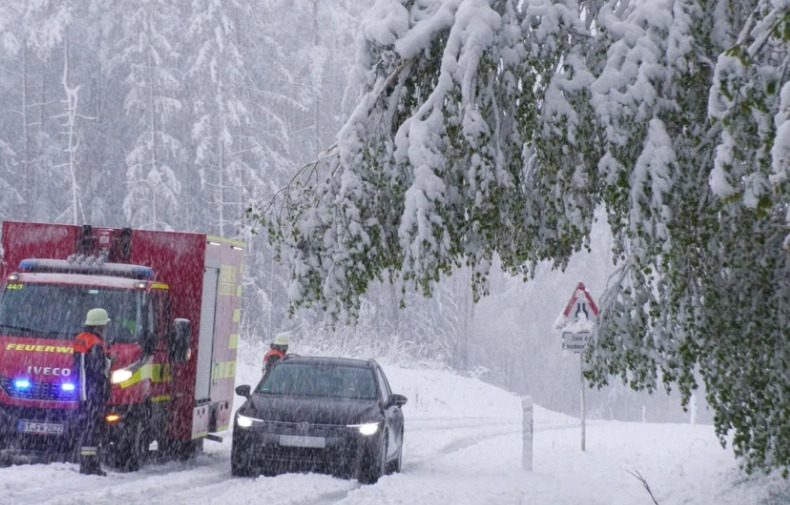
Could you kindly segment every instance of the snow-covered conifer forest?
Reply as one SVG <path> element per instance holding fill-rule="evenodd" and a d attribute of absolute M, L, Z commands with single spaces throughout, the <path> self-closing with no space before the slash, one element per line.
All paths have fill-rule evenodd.
<path fill-rule="evenodd" d="M 179 1 L 138 0 L 120 2 L 35 0 L 0 3 L 0 180 L 4 197 L 0 201 L 0 218 L 9 219 L 208 232 L 248 242 L 245 328 L 260 335 L 282 326 L 287 314 L 283 276 L 262 236 L 251 236 L 245 221 L 245 210 L 252 202 L 264 200 L 291 178 L 295 168 L 313 159 L 330 143 L 347 113 L 342 105 L 348 70 L 353 61 L 353 40 L 362 12 L 359 1 L 333 2 L 331 6 L 319 1 Z"/>
<path fill-rule="evenodd" d="M 750 466 L 790 466 L 788 286 L 787 215 L 790 148 L 790 1 L 784 0 L 268 0 L 264 2 L 129 0 L 115 2 L 32 0 L 0 4 L 0 218 L 210 232 L 248 242 L 243 322 L 247 337 L 264 341 L 281 328 L 295 329 L 295 341 L 326 342 L 347 352 L 384 354 L 402 361 L 431 361 L 534 396 L 543 406 L 568 411 L 578 407 L 579 360 L 559 353 L 559 336 L 550 327 L 579 280 L 587 284 L 603 308 L 594 346 L 585 361 L 586 378 L 605 389 L 590 392 L 590 409 L 600 417 L 681 415 L 694 420 L 705 395 L 718 434 L 729 435 Z M 654 396 L 628 394 L 629 386 Z M 681 395 L 667 400 L 665 387 Z"/>

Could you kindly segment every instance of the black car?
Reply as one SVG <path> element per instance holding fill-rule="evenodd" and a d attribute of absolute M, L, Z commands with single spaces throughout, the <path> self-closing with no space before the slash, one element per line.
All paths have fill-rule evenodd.
<path fill-rule="evenodd" d="M 393 394 L 382 368 L 375 360 L 305 356 L 285 356 L 265 375 L 253 391 L 249 385 L 236 386 L 236 393 L 248 399 L 237 411 L 234 422 L 231 459 L 231 473 L 236 476 L 247 476 L 259 473 L 270 475 L 292 471 L 312 471 L 357 478 L 362 483 L 375 483 L 382 474 L 401 471 L 404 421 L 401 407 L 408 401 L 403 395 Z"/>

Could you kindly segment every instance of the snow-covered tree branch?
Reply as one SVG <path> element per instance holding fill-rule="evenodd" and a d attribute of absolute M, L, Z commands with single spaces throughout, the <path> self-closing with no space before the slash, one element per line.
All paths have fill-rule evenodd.
<path fill-rule="evenodd" d="M 689 0 L 431 0 L 379 0 L 362 28 L 355 84 L 366 91 L 338 136 L 337 155 L 325 161 L 322 176 L 293 183 L 261 218 L 293 272 L 292 296 L 296 305 L 317 304 L 337 317 L 353 316 L 369 283 L 384 276 L 400 277 L 428 295 L 441 277 L 462 265 L 471 266 L 475 296 L 484 295 L 491 262 L 498 257 L 507 270 L 529 276 L 539 261 L 548 260 L 561 269 L 573 254 L 588 246 L 595 208 L 606 208 L 620 274 L 607 293 L 594 346 L 587 357 L 586 377 L 600 386 L 616 375 L 636 389 L 678 388 L 687 403 L 701 376 L 716 414 L 716 428 L 722 440 L 733 430 L 735 447 L 748 467 L 790 467 L 786 394 L 790 381 L 785 372 L 790 361 L 790 291 L 785 287 L 789 264 L 782 246 L 786 233 L 790 86 L 788 80 L 790 5 L 787 0 L 719 1 Z"/>

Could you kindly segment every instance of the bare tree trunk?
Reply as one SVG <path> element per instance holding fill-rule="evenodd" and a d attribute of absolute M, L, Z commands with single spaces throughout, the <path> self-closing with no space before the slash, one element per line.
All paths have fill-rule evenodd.
<path fill-rule="evenodd" d="M 217 231 L 220 236 L 225 236 L 225 194 L 224 190 L 225 182 L 225 156 L 226 150 L 224 129 L 223 112 L 222 107 L 218 105 L 215 112 L 217 147 L 217 187 L 215 191 L 218 215 Z M 218 74 L 217 81 L 217 102 L 223 105 L 225 98 L 223 95 L 222 77 Z"/>
<path fill-rule="evenodd" d="M 73 224 L 80 224 L 81 219 L 84 223 L 85 217 L 80 199 L 80 192 L 76 172 L 76 152 L 79 146 L 75 131 L 76 123 L 76 114 L 78 103 L 78 98 L 79 86 L 73 87 L 69 87 L 69 38 L 68 31 L 66 29 L 64 39 L 64 61 L 62 77 L 62 84 L 64 91 L 65 126 L 67 139 L 67 150 L 68 155 L 67 168 L 69 171 L 71 182 L 71 200 L 72 220 Z"/>
<path fill-rule="evenodd" d="M 24 155 L 24 176 L 22 192 L 22 196 L 24 199 L 24 219 L 30 220 L 32 217 L 33 206 L 32 208 L 33 193 L 31 177 L 31 150 L 29 136 L 28 111 L 27 97 L 28 87 L 28 75 L 27 42 L 24 38 L 22 48 L 23 67 L 22 74 L 22 109 L 23 133 Z"/>
<path fill-rule="evenodd" d="M 219 125 L 219 139 L 218 146 L 219 150 L 218 157 L 218 195 L 219 203 L 218 207 L 219 213 L 219 220 L 218 231 L 220 236 L 225 236 L 224 228 L 225 220 L 225 211 L 224 188 L 225 180 L 224 176 L 225 166 L 225 146 L 224 135 L 222 131 L 222 117 L 217 118 Z M 221 97 L 222 92 L 220 83 L 219 88 Z"/>
<path fill-rule="evenodd" d="M 313 99 L 314 133 L 315 155 L 317 156 L 321 149 L 320 136 L 320 116 L 319 112 L 320 94 L 320 88 L 319 83 L 314 78 L 312 83 L 313 91 Z M 319 54 L 320 47 L 318 9 L 318 0 L 313 0 L 313 42 L 314 54 Z M 320 69 L 314 68 L 316 64 L 314 56 L 311 63 L 312 77 L 319 75 Z"/>
<path fill-rule="evenodd" d="M 400 315 L 401 313 L 399 305 L 399 300 L 398 289 L 395 283 L 390 283 L 390 297 L 391 301 L 390 306 L 392 311 L 391 314 L 391 319 L 394 333 L 399 335 L 400 329 Z"/>
<path fill-rule="evenodd" d="M 147 61 L 149 77 L 149 95 L 148 99 L 149 121 L 149 129 L 151 137 L 151 169 L 152 173 L 157 171 L 158 158 L 157 160 L 156 129 L 155 90 L 154 71 L 154 63 L 151 56 L 151 47 L 153 34 L 152 34 L 150 14 L 147 14 L 146 28 L 148 32 L 148 44 Z M 150 194 L 151 198 L 151 204 L 152 226 L 153 230 L 157 228 L 157 192 L 158 188 L 151 188 Z"/>
<path fill-rule="evenodd" d="M 469 353 L 470 341 L 473 337 L 472 330 L 474 319 L 475 304 L 473 299 L 470 285 L 460 287 L 465 292 L 463 301 L 464 315 L 463 330 L 460 337 L 459 348 L 459 357 L 460 371 L 468 370 L 470 366 L 469 359 Z"/>

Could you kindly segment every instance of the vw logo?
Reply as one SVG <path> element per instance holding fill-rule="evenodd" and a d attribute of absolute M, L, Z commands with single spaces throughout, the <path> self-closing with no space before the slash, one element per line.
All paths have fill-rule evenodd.
<path fill-rule="evenodd" d="M 305 421 L 303 421 L 296 424 L 296 429 L 300 432 L 306 432 L 309 428 L 310 427 L 310 423 Z"/>

